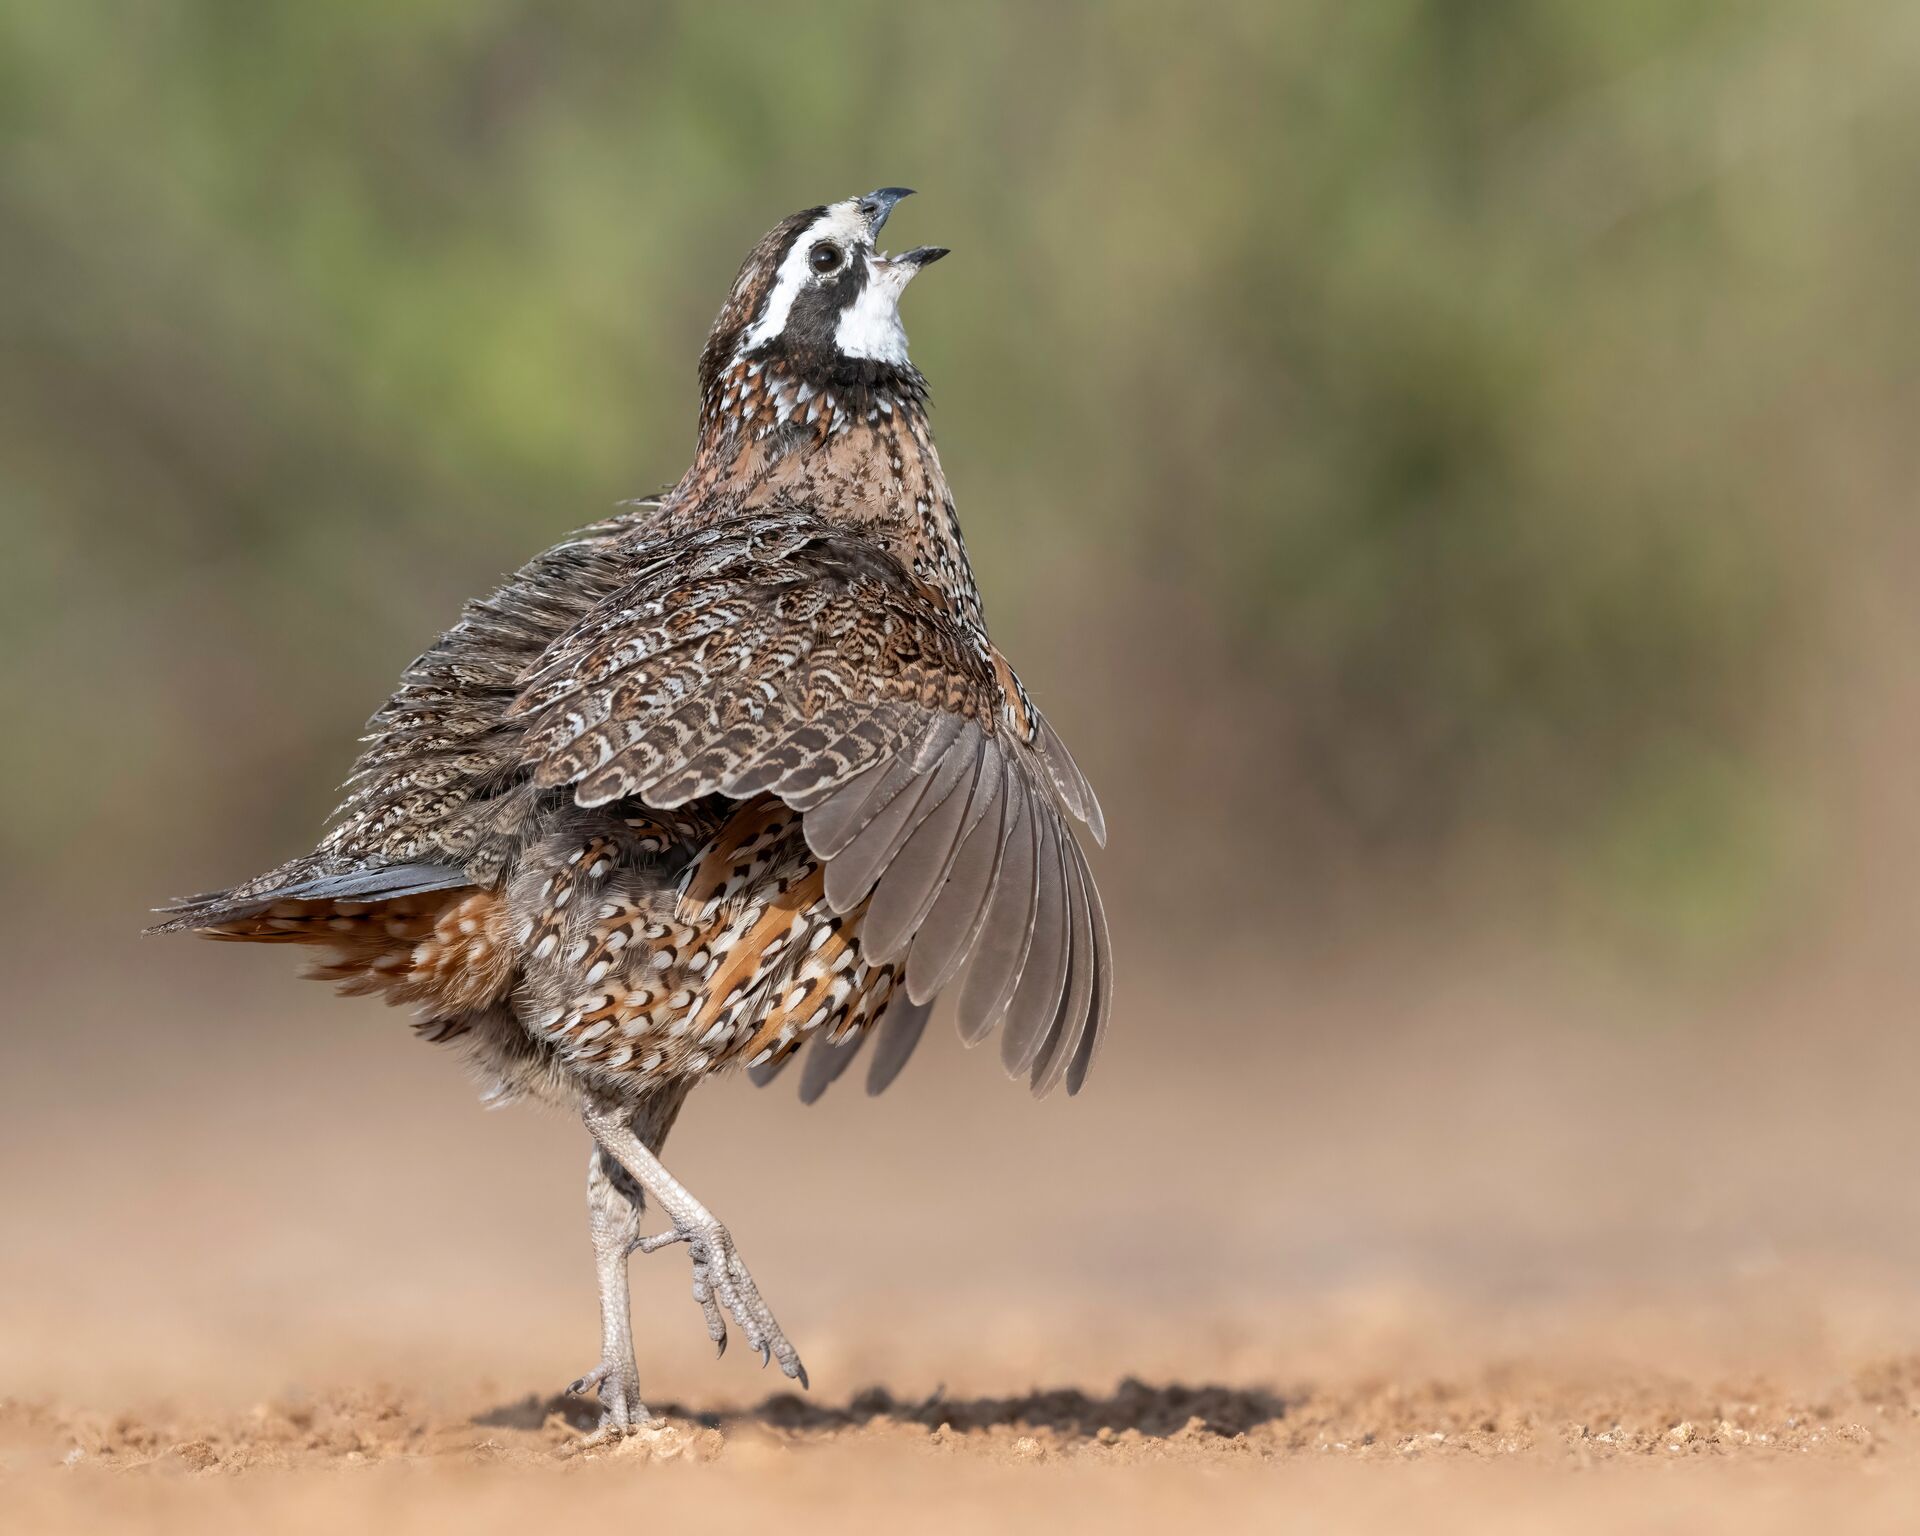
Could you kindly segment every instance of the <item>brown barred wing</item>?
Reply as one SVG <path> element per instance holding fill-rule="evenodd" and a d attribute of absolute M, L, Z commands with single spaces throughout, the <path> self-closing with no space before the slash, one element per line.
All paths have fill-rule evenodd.
<path fill-rule="evenodd" d="M 1070 817 L 1103 838 L 1099 808 L 1083 774 L 996 654 L 880 547 L 806 513 L 772 515 L 652 545 L 646 567 L 544 655 L 512 711 L 525 721 L 525 760 L 540 787 L 569 786 L 586 807 L 630 796 L 664 809 L 714 794 L 742 800 L 769 793 L 802 812 L 807 843 L 825 862 L 825 899 L 838 913 L 863 908 L 862 948 L 876 962 L 904 961 L 907 998 L 917 1009 L 966 972 L 959 1026 L 970 1043 L 1000 1027 L 1004 1065 L 1042 1094 L 1063 1080 L 1071 1093 L 1083 1082 L 1110 1010 L 1111 956 L 1104 913 Z M 917 1026 L 876 1057 L 876 1078 L 890 1079 L 918 1034 Z"/>
<path fill-rule="evenodd" d="M 230 889 L 195 896 L 165 908 L 155 932 L 208 931 L 239 925 L 286 901 L 378 902 L 469 885 L 493 887 L 519 850 L 529 799 L 510 793 L 520 733 L 504 724 L 521 679 L 557 637 L 572 631 L 603 597 L 623 586 L 631 571 L 630 547 L 658 512 L 657 502 L 641 501 L 536 556 L 490 595 L 467 604 L 458 623 L 406 669 L 394 694 L 368 722 L 364 750 L 350 773 L 345 795 L 317 849 Z"/>

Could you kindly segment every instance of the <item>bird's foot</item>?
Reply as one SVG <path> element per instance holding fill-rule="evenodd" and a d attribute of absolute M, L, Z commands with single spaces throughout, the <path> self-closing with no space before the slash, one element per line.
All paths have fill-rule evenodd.
<path fill-rule="evenodd" d="M 688 1243 L 693 1269 L 693 1294 L 705 1314 L 709 1336 L 723 1355 L 728 1341 L 726 1315 L 730 1314 L 762 1361 L 777 1360 L 783 1373 L 806 1389 L 810 1383 L 803 1363 L 763 1300 L 726 1227 L 710 1219 L 701 1224 L 676 1228 L 644 1239 L 636 1246 L 646 1254 L 680 1242 Z"/>
<path fill-rule="evenodd" d="M 596 1445 L 625 1436 L 651 1421 L 653 1417 L 641 1398 L 636 1363 L 629 1357 L 623 1360 L 604 1359 L 596 1369 L 572 1383 L 568 1390 L 574 1397 L 594 1392 L 603 1408 L 599 1425 L 582 1440 L 584 1446 Z"/>

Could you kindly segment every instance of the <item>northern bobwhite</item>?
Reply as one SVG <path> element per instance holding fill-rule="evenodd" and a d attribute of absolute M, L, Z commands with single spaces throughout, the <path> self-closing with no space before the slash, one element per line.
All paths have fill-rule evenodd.
<path fill-rule="evenodd" d="M 877 1031 L 868 1090 L 884 1089 L 916 1046 L 934 999 L 960 978 L 959 1029 L 969 1043 L 1000 1027 L 1003 1063 L 1037 1092 L 1079 1088 L 1100 1045 L 1112 988 L 1107 924 L 1070 817 L 1105 841 L 1096 796 L 989 636 L 897 307 L 903 289 L 945 250 L 877 251 L 874 240 L 906 189 L 887 189 L 785 218 L 747 256 L 701 354 L 699 448 L 680 483 L 550 548 L 479 601 L 415 663 L 374 719 L 342 804 L 315 851 L 241 885 L 169 908 L 162 930 L 323 948 L 310 974 L 417 1009 L 421 1035 L 467 1046 L 500 1098 L 532 1094 L 580 1112 L 593 1139 L 588 1195 L 603 1318 L 602 1361 L 574 1390 L 598 1389 L 608 1433 L 645 1419 L 629 1330 L 628 1255 L 686 1241 L 709 1334 L 724 1351 L 729 1313 L 754 1348 L 804 1385 L 807 1375 L 722 1225 L 662 1164 L 658 1153 L 692 1085 L 739 1063 L 764 1082 L 810 1040 L 800 1095 L 813 1100 Z M 641 1237 L 645 1198 L 657 1201 L 672 1228 Z"/>

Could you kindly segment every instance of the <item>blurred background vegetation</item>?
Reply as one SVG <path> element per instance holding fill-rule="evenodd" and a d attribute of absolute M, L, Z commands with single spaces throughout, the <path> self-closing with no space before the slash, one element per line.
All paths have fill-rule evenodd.
<path fill-rule="evenodd" d="M 1689 966 L 1727 967 L 1767 947 L 1820 896 L 1849 783 L 1821 769 L 1856 598 L 1906 543 L 1919 311 L 1919 10 L 1908 4 L 1534 0 L 1010 5 L 565 4 L 555 0 L 17 2 L 0 8 L 0 711 L 0 850 L 16 893 L 113 906 L 228 881 L 308 844 L 364 717 L 463 599 L 614 501 L 676 480 L 691 448 L 693 358 L 741 253 L 780 215 L 883 183 L 919 186 L 897 238 L 955 248 L 907 312 L 996 631 L 1110 800 L 1114 907 L 1218 936 L 1319 942 L 1357 925 L 1530 912 L 1565 931 Z"/>

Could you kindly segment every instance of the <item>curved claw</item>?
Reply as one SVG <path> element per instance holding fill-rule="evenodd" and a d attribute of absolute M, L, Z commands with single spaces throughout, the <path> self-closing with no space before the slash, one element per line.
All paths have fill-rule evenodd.
<path fill-rule="evenodd" d="M 784 1374 L 807 1388 L 810 1384 L 803 1364 L 765 1303 L 725 1229 L 716 1223 L 710 1228 L 693 1229 L 681 1228 L 642 1241 L 645 1252 L 680 1241 L 688 1242 L 692 1261 L 693 1296 L 704 1313 L 717 1356 L 724 1356 L 729 1338 L 727 1316 L 745 1331 L 750 1348 L 759 1354 L 763 1368 L 777 1358 Z"/>
<path fill-rule="evenodd" d="M 568 1394 L 574 1396 L 584 1396 L 588 1393 L 596 1390 L 607 1378 L 610 1373 L 610 1368 L 603 1364 L 593 1371 L 571 1383 L 567 1389 Z"/>
<path fill-rule="evenodd" d="M 595 1369 L 572 1382 L 567 1390 L 573 1396 L 597 1395 L 602 1405 L 602 1416 L 596 1429 L 582 1441 L 581 1445 L 596 1445 L 631 1432 L 650 1418 L 650 1413 L 640 1396 L 636 1374 L 630 1363 L 603 1360 Z"/>

